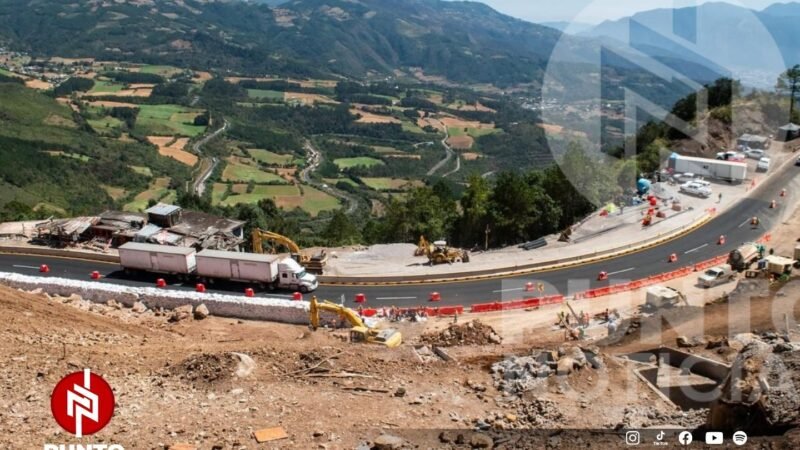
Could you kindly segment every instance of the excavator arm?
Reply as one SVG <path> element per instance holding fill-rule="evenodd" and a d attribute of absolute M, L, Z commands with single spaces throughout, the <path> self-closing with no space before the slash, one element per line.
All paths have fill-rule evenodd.
<path fill-rule="evenodd" d="M 254 253 L 263 253 L 263 246 L 265 241 L 273 242 L 284 246 L 293 254 L 300 254 L 300 248 L 296 243 L 287 237 L 271 232 L 258 229 L 254 229 L 252 233 L 252 245 Z"/>
<path fill-rule="evenodd" d="M 368 328 L 355 311 L 349 308 L 334 303 L 329 301 L 317 302 L 316 297 L 312 297 L 310 304 L 310 320 L 312 328 L 315 329 L 319 327 L 319 311 L 326 311 L 335 313 L 344 320 L 347 320 L 351 327 L 361 327 Z"/>

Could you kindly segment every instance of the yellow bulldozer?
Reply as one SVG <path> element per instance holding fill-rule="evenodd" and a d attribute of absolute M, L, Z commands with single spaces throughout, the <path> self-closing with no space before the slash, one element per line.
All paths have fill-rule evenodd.
<path fill-rule="evenodd" d="M 420 240 L 414 256 L 427 256 L 430 264 L 442 264 L 446 263 L 451 264 L 455 262 L 469 262 L 469 253 L 465 250 L 456 248 L 448 247 L 445 241 L 436 241 L 433 243 L 428 242 L 424 236 L 420 236 Z"/>
<path fill-rule="evenodd" d="M 324 250 L 319 254 L 310 256 L 306 254 L 302 254 L 299 246 L 293 241 L 287 237 L 276 233 L 263 230 L 257 228 L 252 231 L 251 240 L 253 252 L 261 254 L 265 252 L 264 245 L 267 241 L 277 245 L 281 245 L 288 249 L 292 258 L 305 267 L 308 272 L 322 274 L 327 262 L 327 255 Z M 275 252 L 274 245 L 271 249 L 273 254 Z"/>
<path fill-rule="evenodd" d="M 398 347 L 402 342 L 402 336 L 400 332 L 394 329 L 385 329 L 381 330 L 369 327 L 364 322 L 355 311 L 342 305 L 339 305 L 329 301 L 318 302 L 316 296 L 312 296 L 310 303 L 310 307 L 309 312 L 311 329 L 316 330 L 320 325 L 320 311 L 326 311 L 337 314 L 342 321 L 346 321 L 351 325 L 350 334 L 350 342 L 360 342 L 381 345 L 391 348 Z"/>

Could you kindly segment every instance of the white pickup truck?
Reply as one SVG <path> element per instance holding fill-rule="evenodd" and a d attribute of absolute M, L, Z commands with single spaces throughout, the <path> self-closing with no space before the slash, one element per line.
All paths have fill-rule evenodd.
<path fill-rule="evenodd" d="M 704 288 L 708 288 L 716 286 L 720 284 L 735 280 L 736 278 L 736 274 L 730 265 L 726 264 L 711 268 L 705 271 L 702 275 L 698 277 L 698 284 Z"/>

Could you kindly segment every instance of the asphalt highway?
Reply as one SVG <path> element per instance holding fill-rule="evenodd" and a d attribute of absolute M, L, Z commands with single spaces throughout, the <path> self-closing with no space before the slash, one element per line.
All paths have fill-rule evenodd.
<path fill-rule="evenodd" d="M 545 284 L 545 295 L 560 294 L 569 295 L 589 289 L 635 280 L 685 267 L 729 252 L 743 243 L 756 240 L 777 224 L 786 207 L 800 192 L 800 167 L 788 166 L 766 179 L 755 197 L 743 199 L 734 206 L 691 233 L 652 248 L 607 260 L 556 270 L 544 271 L 504 278 L 429 284 L 354 286 L 322 286 L 314 293 L 320 298 L 339 300 L 343 297 L 351 306 L 356 293 L 364 293 L 367 298 L 367 305 L 408 307 L 428 304 L 430 292 L 439 292 L 441 299 L 437 306 L 464 305 L 537 296 L 537 292 L 525 292 L 525 285 L 529 282 Z M 28 275 L 71 278 L 88 281 L 90 272 L 97 270 L 104 276 L 99 282 L 138 286 L 154 286 L 157 275 L 147 275 L 136 278 L 126 277 L 118 265 L 74 259 L 0 254 L 0 271 L 21 273 Z M 248 286 L 233 284 L 223 286 L 215 285 L 211 292 L 240 293 Z M 291 292 L 258 292 L 258 296 L 291 298 Z M 191 283 L 182 284 L 168 279 L 169 289 L 194 289 Z M 38 272 L 39 264 L 48 264 L 51 270 L 49 274 L 43 275 Z M 754 216 L 760 217 L 759 228 L 751 228 L 749 220 Z M 599 271 L 607 271 L 610 280 L 597 281 Z M 668 263 L 668 257 L 672 252 L 678 256 L 678 263 Z M 719 235 L 726 235 L 726 245 L 717 245 Z M 780 190 L 786 188 L 790 194 L 784 198 L 779 197 Z M 712 196 L 706 203 L 709 208 L 714 206 L 716 197 Z M 778 201 L 778 207 L 772 210 L 768 204 L 774 199 Z"/>

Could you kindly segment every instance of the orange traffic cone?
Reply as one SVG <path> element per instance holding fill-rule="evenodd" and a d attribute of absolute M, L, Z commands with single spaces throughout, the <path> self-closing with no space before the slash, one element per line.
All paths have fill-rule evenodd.
<path fill-rule="evenodd" d="M 773 209 L 777 208 L 776 207 L 776 201 L 774 200 L 772 200 L 770 204 L 770 208 Z"/>
<path fill-rule="evenodd" d="M 725 237 L 724 235 L 720 235 L 718 242 L 718 245 L 724 245 L 725 243 Z"/>
<path fill-rule="evenodd" d="M 782 189 L 780 195 L 781 197 L 785 197 L 786 195 L 786 189 Z"/>
<path fill-rule="evenodd" d="M 672 263 L 677 262 L 678 259 L 676 254 L 674 253 L 673 253 L 669 256 L 668 261 L 668 262 Z"/>
<path fill-rule="evenodd" d="M 601 271 L 598 275 L 598 281 L 603 281 L 608 279 L 608 276 L 607 272 L 603 271 Z"/>

